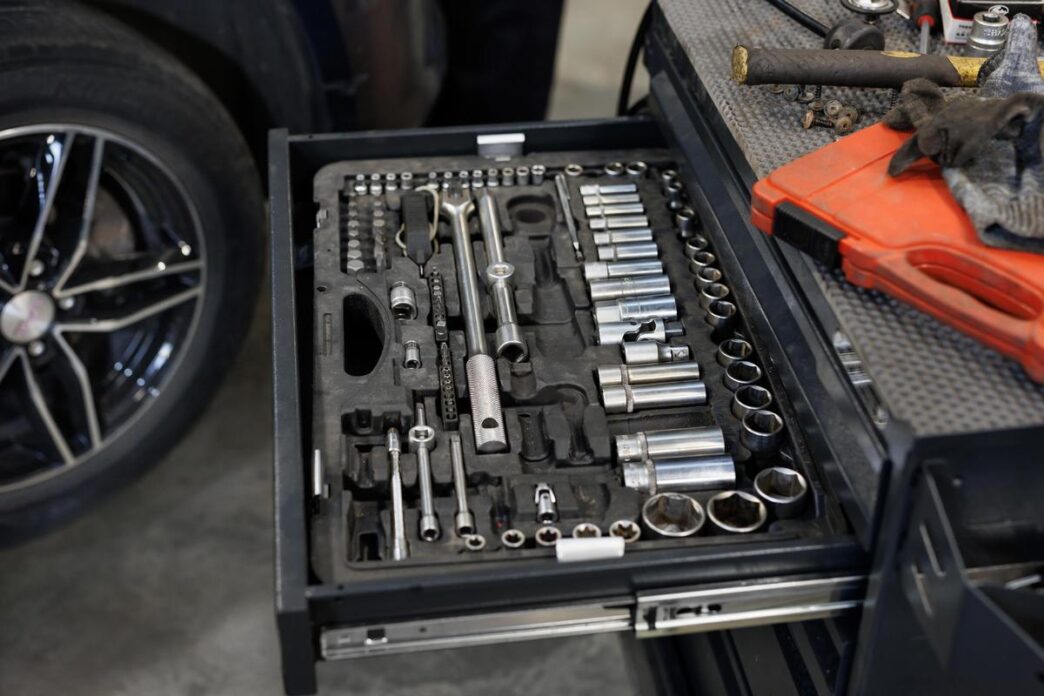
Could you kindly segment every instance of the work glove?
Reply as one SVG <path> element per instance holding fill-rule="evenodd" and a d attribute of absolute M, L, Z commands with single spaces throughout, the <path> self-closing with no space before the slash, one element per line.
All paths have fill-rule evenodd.
<path fill-rule="evenodd" d="M 1044 160 L 1041 137 L 1044 124 L 1044 83 L 1037 66 L 1037 37 L 1035 25 L 1024 15 L 1017 15 L 1011 22 L 1006 47 L 984 65 L 979 75 L 980 89 L 976 97 L 964 94 L 948 99 L 937 85 L 925 79 L 910 80 L 903 87 L 897 105 L 882 119 L 886 125 L 901 130 L 915 130 L 915 134 L 893 155 L 888 172 L 896 177 L 923 156 L 941 165 L 943 176 L 957 200 L 968 213 L 982 241 L 992 246 L 1044 252 Z"/>

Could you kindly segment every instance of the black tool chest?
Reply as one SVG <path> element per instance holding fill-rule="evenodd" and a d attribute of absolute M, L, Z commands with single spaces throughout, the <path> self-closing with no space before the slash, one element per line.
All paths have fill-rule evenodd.
<path fill-rule="evenodd" d="M 746 223 L 749 183 L 734 164 L 742 158 L 720 129 L 658 14 L 648 49 L 655 118 L 312 136 L 273 132 L 270 143 L 275 399 L 277 613 L 287 693 L 315 691 L 314 661 L 607 631 L 643 636 L 653 665 L 722 655 L 713 635 L 736 635 L 729 645 L 815 645 L 778 662 L 787 674 L 816 672 L 820 691 L 876 691 L 904 673 L 880 667 L 898 657 L 880 636 L 913 622 L 907 653 L 946 665 L 977 645 L 956 633 L 964 622 L 997 630 L 997 644 L 1031 665 L 1032 643 L 984 618 L 1017 604 L 1005 582 L 1031 576 L 1041 556 L 1039 513 L 1032 505 L 982 508 L 971 491 L 988 490 L 995 503 L 1013 485 L 1039 486 L 1040 430 L 1010 434 L 988 480 L 975 462 L 995 458 L 1001 443 L 964 438 L 918 438 L 893 421 L 882 430 L 832 341 L 828 315 L 776 246 Z M 473 428 L 472 356 L 451 218 L 442 202 L 472 203 L 468 219 L 485 350 L 493 359 L 499 408 L 482 403 L 492 433 Z M 613 272 L 598 259 L 631 254 L 661 264 L 669 292 L 629 297 L 661 274 L 629 275 L 624 283 L 591 281 Z M 497 302 L 483 204 L 499 224 L 515 317 Z M 665 670 L 657 685 L 665 693 L 680 693 L 708 676 Z M 618 327 L 616 314 L 649 311 L 651 296 L 663 314 Z M 658 459 L 654 450 L 684 428 L 688 443 Z M 428 241 L 416 232 L 437 203 L 443 211 Z M 979 603 L 926 604 L 940 594 L 968 593 Z M 395 520 L 395 446 L 403 498 L 401 527 Z M 516 320 L 524 348 L 504 338 L 504 318 Z M 943 476 L 963 481 L 960 491 L 938 489 Z M 717 670 L 742 670 L 743 660 L 724 661 Z M 424 479 L 430 481 L 431 509 L 425 510 Z M 736 389 L 752 401 L 736 405 Z"/>

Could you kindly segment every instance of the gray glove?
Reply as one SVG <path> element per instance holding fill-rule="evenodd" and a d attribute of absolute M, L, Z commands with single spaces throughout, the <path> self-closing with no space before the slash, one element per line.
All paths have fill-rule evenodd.
<path fill-rule="evenodd" d="M 984 244 L 1044 253 L 1044 160 L 1041 137 L 1044 126 L 1044 83 L 1037 66 L 1037 36 L 1035 27 L 1026 15 L 1018 15 L 1012 20 L 1005 49 L 988 61 L 980 73 L 980 90 L 977 96 L 960 95 L 948 101 L 939 87 L 923 78 L 906 82 L 896 107 L 885 116 L 884 123 L 899 130 L 916 129 L 915 134 L 893 155 L 888 172 L 895 177 L 924 155 L 938 163 L 953 194 L 968 213 Z"/>

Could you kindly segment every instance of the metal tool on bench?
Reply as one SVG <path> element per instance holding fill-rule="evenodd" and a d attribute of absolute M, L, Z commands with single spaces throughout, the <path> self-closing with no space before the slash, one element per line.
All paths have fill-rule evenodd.
<path fill-rule="evenodd" d="M 613 345 L 633 341 L 650 341 L 665 342 L 673 337 L 682 335 L 683 329 L 679 322 L 666 322 L 660 319 L 631 320 L 600 323 L 597 327 L 597 338 L 600 345 Z"/>
<path fill-rule="evenodd" d="M 471 407 L 472 423 L 477 451 L 482 453 L 503 451 L 508 446 L 500 400 L 495 363 L 487 352 L 475 264 L 467 218 L 474 207 L 470 197 L 453 191 L 442 197 L 442 209 L 450 218 L 461 308 L 464 322 L 468 356 L 465 366 Z"/>
<path fill-rule="evenodd" d="M 390 472 L 389 473 L 389 483 L 392 499 L 390 553 L 392 559 L 396 561 L 406 559 L 410 553 L 405 528 L 405 519 L 402 476 L 400 464 L 401 444 L 398 429 L 390 428 L 386 436 L 386 447 L 388 451 Z"/>
<path fill-rule="evenodd" d="M 514 297 L 514 266 L 506 261 L 505 256 L 496 200 L 492 192 L 487 192 L 478 198 L 479 217 L 488 263 L 485 274 L 487 291 L 491 298 L 497 320 L 497 328 L 495 334 L 497 356 L 506 358 L 512 362 L 519 362 L 528 358 L 528 347 L 518 323 Z"/>
<path fill-rule="evenodd" d="M 432 475 L 430 461 L 430 451 L 435 445 L 435 430 L 426 423 L 424 406 L 418 402 L 415 408 L 415 416 L 416 424 L 408 431 L 408 438 L 417 460 L 418 482 L 420 493 L 420 508 L 419 535 L 422 540 L 430 542 L 437 540 L 440 535 L 440 526 L 435 512 Z"/>
<path fill-rule="evenodd" d="M 574 251 L 577 261 L 583 261 L 583 255 L 575 220 L 573 216 L 568 188 L 565 175 L 558 173 L 555 177 L 555 186 L 562 212 Z"/>
<path fill-rule="evenodd" d="M 653 341 L 643 341 L 620 344 L 624 362 L 629 365 L 638 365 L 690 360 L 691 352 L 687 345 L 671 345 Z"/>
<path fill-rule="evenodd" d="M 604 365 L 598 367 L 597 372 L 600 386 L 610 386 L 622 384 L 648 384 L 701 379 L 701 371 L 698 363 L 694 361 L 658 363 L 643 365 Z"/>
<path fill-rule="evenodd" d="M 459 433 L 449 433 L 448 436 L 454 492 L 456 502 L 455 523 L 455 530 L 458 536 L 463 537 L 475 534 L 476 528 L 474 517 L 468 507 L 466 475 L 464 465 L 463 445 Z"/>

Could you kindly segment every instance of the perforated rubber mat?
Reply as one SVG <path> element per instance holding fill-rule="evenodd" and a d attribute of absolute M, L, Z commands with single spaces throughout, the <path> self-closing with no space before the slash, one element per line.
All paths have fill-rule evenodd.
<path fill-rule="evenodd" d="M 842 275 L 807 259 L 810 268 L 892 417 L 907 422 L 919 436 L 1044 425 L 1044 387 L 1031 382 L 1019 365 L 922 313 L 874 291 L 863 290 L 845 281 Z M 768 92 L 766 88 L 738 86 L 730 80 L 730 53 L 736 44 L 770 47 L 817 48 L 823 40 L 762 0 L 658 0 L 665 17 L 686 52 L 695 71 L 758 178 L 786 163 L 835 140 L 831 128 L 803 129 L 799 121 L 808 107 Z M 822 95 L 858 108 L 863 115 L 859 127 L 873 124 L 889 108 L 891 90 L 855 90 L 827 87 Z M 895 14 L 881 20 L 891 49 L 914 50 L 915 30 Z M 796 5 L 828 26 L 849 14 L 836 0 L 791 0 Z M 939 39 L 933 36 L 933 50 L 939 51 Z"/>

